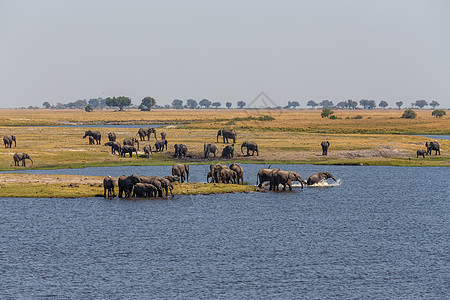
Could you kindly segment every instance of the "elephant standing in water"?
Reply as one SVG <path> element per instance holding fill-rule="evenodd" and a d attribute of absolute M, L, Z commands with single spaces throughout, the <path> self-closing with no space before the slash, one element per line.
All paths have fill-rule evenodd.
<path fill-rule="evenodd" d="M 426 142 L 425 145 L 427 148 L 427 154 L 431 155 L 433 150 L 434 152 L 435 150 L 435 155 L 437 155 L 439 153 L 440 156 L 440 147 L 439 143 L 435 141 L 436 142 L 429 142 L 431 143 Z"/>
<path fill-rule="evenodd" d="M 140 181 L 139 177 L 135 174 L 133 174 L 129 176 L 124 175 L 120 176 L 118 180 L 119 193 L 119 197 L 122 198 L 122 197 L 125 192 L 125 197 L 129 197 L 131 196 L 134 185 Z"/>
<path fill-rule="evenodd" d="M 307 181 L 307 185 L 311 185 L 316 184 L 329 178 L 333 179 L 336 183 L 336 179 L 328 172 L 320 172 L 316 174 L 310 176 Z"/>
<path fill-rule="evenodd" d="M 108 137 L 109 141 L 114 142 L 116 141 L 116 134 L 114 132 L 110 132 L 109 134 L 108 132 Z"/>
<path fill-rule="evenodd" d="M 210 153 L 213 153 L 214 157 L 215 158 L 218 150 L 215 144 L 210 143 L 206 144 L 205 142 L 204 147 L 204 158 L 208 158 Z"/>
<path fill-rule="evenodd" d="M 8 136 L 4 136 L 3 141 L 6 149 L 7 147 L 11 148 L 12 146 L 12 142 L 14 142 L 14 146 L 16 147 L 16 137 L 14 135 L 10 135 Z"/>
<path fill-rule="evenodd" d="M 272 180 L 274 172 L 281 170 L 279 169 L 271 169 L 269 165 L 269 168 L 264 168 L 259 170 L 257 174 L 257 180 L 256 184 L 257 184 L 259 188 L 261 188 L 263 183 L 268 181 L 271 182 L 270 190 L 271 188 L 272 190 Z M 259 181 L 259 185 L 258 183 Z"/>
<path fill-rule="evenodd" d="M 26 166 L 25 160 L 28 159 L 31 161 L 31 162 L 33 166 L 33 161 L 28 154 L 24 153 L 15 153 L 13 156 L 13 161 L 14 159 L 15 166 L 19 166 L 19 162 L 21 161 L 22 162 L 22 166 Z"/>
<path fill-rule="evenodd" d="M 223 137 L 223 143 L 229 143 L 228 139 L 233 139 L 233 144 L 235 144 L 236 137 L 237 135 L 235 131 L 234 130 L 230 130 L 222 129 L 218 131 L 217 136 L 217 143 L 218 141 L 218 137 L 221 136 Z"/>
<path fill-rule="evenodd" d="M 286 190 L 286 186 L 290 187 L 289 188 L 289 191 L 292 191 L 292 181 L 298 181 L 302 184 L 301 185 L 302 190 L 304 186 L 304 182 L 300 175 L 296 172 L 278 170 L 273 173 L 272 172 L 271 181 L 271 187 L 275 190 L 279 190 L 279 185 L 282 184 L 283 186 L 283 190 Z"/>
<path fill-rule="evenodd" d="M 157 188 L 157 195 L 158 197 L 162 197 L 163 195 L 163 191 L 166 187 L 165 186 L 165 181 L 162 182 L 161 180 L 162 178 L 155 176 L 139 176 L 140 182 L 146 183 L 150 183 L 151 184 Z M 166 191 L 166 197 L 167 195 L 167 189 Z"/>
<path fill-rule="evenodd" d="M 151 127 L 143 127 L 138 130 L 138 134 L 140 138 L 141 141 L 145 141 L 145 137 L 147 137 L 149 141 L 150 139 L 150 137 L 153 132 L 156 141 L 157 140 L 156 133 L 156 132 L 155 128 Z"/>
<path fill-rule="evenodd" d="M 115 181 L 111 176 L 107 175 L 103 180 L 104 192 L 104 198 L 106 198 L 106 191 L 108 191 L 108 197 L 114 197 L 116 196 L 114 192 Z"/>
<path fill-rule="evenodd" d="M 236 177 L 237 184 L 239 184 L 240 181 L 242 185 L 243 183 L 244 185 L 244 168 L 236 163 L 234 163 L 229 166 L 229 168 L 234 171 L 235 171 L 237 176 Z"/>
<path fill-rule="evenodd" d="M 100 145 L 101 139 L 101 133 L 99 131 L 95 131 L 87 130 L 89 131 L 85 131 L 85 135 L 82 137 L 85 138 L 88 136 L 92 136 L 98 145 L 99 143 Z"/>
<path fill-rule="evenodd" d="M 328 149 L 330 144 L 329 141 L 324 141 L 321 143 L 322 151 L 322 155 L 326 156 L 327 154 Z"/>
<path fill-rule="evenodd" d="M 181 183 L 183 183 L 186 178 L 186 182 L 189 182 L 189 165 L 185 164 L 175 164 L 172 168 L 172 176 L 176 176 L 180 178 Z"/>
<path fill-rule="evenodd" d="M 256 151 L 258 157 L 259 155 L 259 153 L 257 144 L 253 142 L 249 142 L 245 141 L 247 142 L 242 143 L 241 148 L 241 152 L 243 155 L 243 149 L 244 147 L 247 148 L 247 156 L 250 156 L 249 151 L 252 151 L 252 157 Z"/>

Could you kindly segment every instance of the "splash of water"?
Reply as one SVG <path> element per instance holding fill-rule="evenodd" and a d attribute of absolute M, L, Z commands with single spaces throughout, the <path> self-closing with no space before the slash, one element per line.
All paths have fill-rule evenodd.
<path fill-rule="evenodd" d="M 324 180 L 312 185 L 308 185 L 308 187 L 336 187 L 341 185 L 342 181 L 341 179 L 337 179 L 337 181 L 335 182 L 330 183 L 329 181 L 325 180 Z"/>

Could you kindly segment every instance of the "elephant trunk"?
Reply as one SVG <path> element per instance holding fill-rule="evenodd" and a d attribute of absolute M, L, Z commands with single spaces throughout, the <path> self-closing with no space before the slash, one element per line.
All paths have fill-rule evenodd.
<path fill-rule="evenodd" d="M 241 152 L 243 155 L 243 149 L 244 145 L 241 145 Z"/>
<path fill-rule="evenodd" d="M 219 134 L 218 132 L 216 139 L 217 144 L 218 142 L 218 140 Z"/>
<path fill-rule="evenodd" d="M 29 159 L 31 162 L 33 166 L 33 161 L 30 157 Z"/>
<path fill-rule="evenodd" d="M 330 177 L 336 182 L 337 182 L 335 178 L 332 176 Z"/>

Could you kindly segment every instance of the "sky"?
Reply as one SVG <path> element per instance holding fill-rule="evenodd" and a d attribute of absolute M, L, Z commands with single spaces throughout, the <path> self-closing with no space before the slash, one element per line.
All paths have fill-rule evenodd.
<path fill-rule="evenodd" d="M 450 0 L 363 0 L 235 1 L 175 1 L 120 1 L 106 0 L 86 1 L 0 0 L 0 108 L 42 106 L 43 101 L 53 104 L 100 97 L 129 96 L 136 105 L 146 96 L 154 97 L 159 105 L 171 104 L 174 99 L 208 99 L 214 101 L 235 103 L 241 100 L 250 103 L 263 91 L 277 105 L 286 105 L 288 101 L 298 101 L 303 108 L 310 99 L 319 102 L 327 98 L 335 103 L 349 99 L 357 101 L 362 99 L 385 100 L 394 108 L 396 100 L 409 104 L 419 99 L 439 101 L 441 108 L 450 108 Z"/>

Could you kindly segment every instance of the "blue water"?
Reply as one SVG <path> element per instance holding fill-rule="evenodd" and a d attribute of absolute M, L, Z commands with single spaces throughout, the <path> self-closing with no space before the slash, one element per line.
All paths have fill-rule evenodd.
<path fill-rule="evenodd" d="M 450 135 L 423 135 L 424 137 L 428 137 L 432 139 L 443 139 L 448 140 L 450 139 Z"/>
<path fill-rule="evenodd" d="M 317 188 L 294 188 L 293 192 L 184 196 L 177 196 L 173 199 L 140 201 L 96 198 L 72 199 L 36 199 L 0 198 L 0 298 L 34 299 L 39 298 L 137 299 L 248 299 L 349 299 L 373 298 L 380 299 L 448 299 L 450 295 L 450 210 L 448 168 L 282 165 L 285 169 L 298 171 L 304 178 L 318 171 L 327 170 L 342 182 L 340 186 Z M 114 176 L 133 172 L 139 175 L 167 173 L 169 167 L 122 167 L 70 170 L 74 174 L 96 175 L 108 173 Z M 245 165 L 247 181 L 255 182 L 255 172 L 263 165 Z M 203 179 L 206 166 L 192 166 L 191 173 L 194 178 Z"/>
<path fill-rule="evenodd" d="M 152 127 L 157 128 L 163 126 L 167 126 L 171 124 L 80 124 L 78 125 L 59 125 L 35 126 L 38 127 L 54 127 L 58 128 L 63 127 L 70 127 L 89 128 L 135 128 L 148 127 Z"/>

